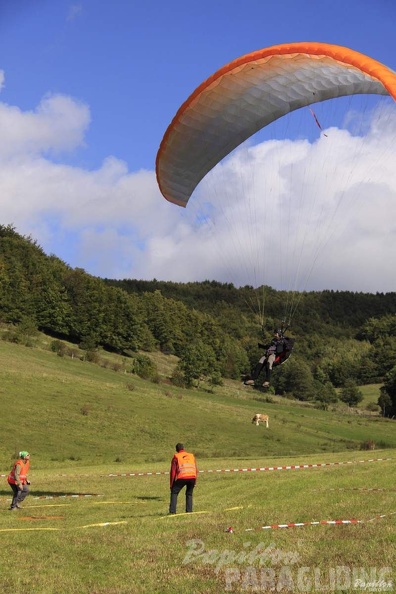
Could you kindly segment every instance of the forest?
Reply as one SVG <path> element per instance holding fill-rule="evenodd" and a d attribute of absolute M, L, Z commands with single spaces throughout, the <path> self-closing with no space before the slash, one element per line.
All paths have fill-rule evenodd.
<path fill-rule="evenodd" d="M 191 388 L 205 382 L 213 386 L 220 385 L 225 377 L 240 381 L 262 354 L 257 344 L 269 342 L 273 332 L 281 323 L 282 304 L 289 295 L 266 286 L 267 299 L 264 325 L 259 324 L 249 305 L 258 289 L 248 286 L 240 288 L 211 280 L 203 282 L 181 283 L 127 279 L 121 280 L 103 279 L 90 275 L 80 268 L 72 268 L 54 255 L 47 255 L 33 238 L 21 236 L 12 225 L 0 226 L 0 322 L 3 329 L 2 339 L 27 343 L 34 332 L 41 331 L 53 338 L 53 349 L 64 355 L 68 354 L 61 340 L 77 345 L 76 349 L 93 358 L 98 347 L 121 354 L 131 362 L 130 371 L 148 379 L 155 379 L 156 369 L 148 354 L 158 351 L 178 357 L 179 363 L 170 380 L 177 385 Z M 287 334 L 295 339 L 294 356 L 274 374 L 271 390 L 282 396 L 312 402 L 325 409 L 339 399 L 351 406 L 358 403 L 361 396 L 359 386 L 376 383 L 382 385 L 378 406 L 384 416 L 393 417 L 396 413 L 396 292 L 371 294 L 327 290 L 316 292 L 305 292 L 298 295 L 299 307 Z"/>

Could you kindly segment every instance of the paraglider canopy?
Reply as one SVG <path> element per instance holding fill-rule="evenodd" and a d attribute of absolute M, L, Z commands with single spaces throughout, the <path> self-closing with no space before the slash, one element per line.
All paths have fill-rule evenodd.
<path fill-rule="evenodd" d="M 396 100 L 396 73 L 379 62 L 354 50 L 331 44 L 306 42 L 277 45 L 244 55 L 221 68 L 199 86 L 181 106 L 164 135 L 157 155 L 156 172 L 159 188 L 166 199 L 180 206 L 185 206 L 195 188 L 210 170 L 234 149 L 263 127 L 292 111 L 329 99 L 356 94 L 390 95 Z"/>
<path fill-rule="evenodd" d="M 354 290 L 378 288 L 389 275 L 391 258 L 378 258 L 377 237 L 388 237 L 396 193 L 394 168 L 396 140 L 396 73 L 372 58 L 350 49 L 336 45 L 308 42 L 277 45 L 244 55 L 221 68 L 200 85 L 180 107 L 165 133 L 157 154 L 156 173 L 160 191 L 167 200 L 186 209 L 177 209 L 175 214 L 181 223 L 172 227 L 174 250 L 169 253 L 178 255 L 177 263 L 187 261 L 189 279 L 203 280 L 211 277 L 243 288 L 247 305 L 262 326 L 268 316 L 291 323 L 299 305 L 302 292 L 308 289 L 345 289 L 355 285 Z M 274 311 L 276 298 L 272 286 L 284 292 Z M 325 266 L 320 260 L 326 255 Z"/>

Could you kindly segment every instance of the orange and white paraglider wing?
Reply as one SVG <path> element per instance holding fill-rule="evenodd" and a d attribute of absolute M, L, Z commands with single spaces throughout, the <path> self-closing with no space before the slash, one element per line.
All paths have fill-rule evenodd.
<path fill-rule="evenodd" d="M 180 206 L 185 206 L 197 185 L 210 170 L 234 149 L 260 129 L 286 114 L 299 108 L 329 99 L 356 94 L 369 94 L 390 95 L 396 99 L 396 73 L 374 59 L 344 47 L 320 43 L 294 43 L 274 46 L 242 56 L 220 69 L 196 89 L 180 108 L 166 131 L 157 154 L 156 171 L 159 188 L 166 199 Z"/>

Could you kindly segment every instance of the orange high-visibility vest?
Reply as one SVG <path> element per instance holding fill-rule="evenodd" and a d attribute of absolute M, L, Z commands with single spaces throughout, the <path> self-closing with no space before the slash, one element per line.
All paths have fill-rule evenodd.
<path fill-rule="evenodd" d="M 175 454 L 178 464 L 177 470 L 176 479 L 189 479 L 197 477 L 197 469 L 196 465 L 195 456 L 191 453 L 184 451 L 182 451 Z"/>
<path fill-rule="evenodd" d="M 21 469 L 19 477 L 21 484 L 26 484 L 27 478 L 27 474 L 29 469 L 30 463 L 29 459 L 26 462 L 22 459 L 18 459 L 15 463 L 8 477 L 8 483 L 13 484 L 17 484 L 17 482 L 15 476 L 16 467 L 19 465 L 21 466 Z"/>

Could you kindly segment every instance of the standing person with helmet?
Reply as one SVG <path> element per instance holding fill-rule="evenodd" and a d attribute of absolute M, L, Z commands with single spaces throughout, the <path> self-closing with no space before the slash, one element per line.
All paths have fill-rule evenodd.
<path fill-rule="evenodd" d="M 294 340 L 283 336 L 282 330 L 276 329 L 274 332 L 273 338 L 270 344 L 266 346 L 261 344 L 258 345 L 259 348 L 263 348 L 266 350 L 265 355 L 261 358 L 252 372 L 252 373 L 244 378 L 244 385 L 254 385 L 256 380 L 265 366 L 265 380 L 262 387 L 268 388 L 270 384 L 270 378 L 274 364 L 280 364 L 286 360 L 290 354 L 293 347 Z"/>
<path fill-rule="evenodd" d="M 170 484 L 171 494 L 169 512 L 171 514 L 176 514 L 178 493 L 186 486 L 186 512 L 190 514 L 193 510 L 193 492 L 196 482 L 198 470 L 197 469 L 195 457 L 192 453 L 186 452 L 182 443 L 176 443 L 176 452 L 173 457 L 171 464 L 170 475 Z"/>
<path fill-rule="evenodd" d="M 28 479 L 28 473 L 30 465 L 30 454 L 26 451 L 22 451 L 18 453 L 18 458 L 15 462 L 7 480 L 13 492 L 13 496 L 10 508 L 10 510 L 21 509 L 21 505 L 20 505 L 29 493 L 28 485 L 30 485 L 30 481 Z"/>

